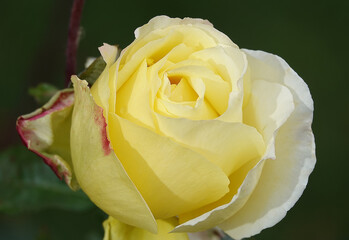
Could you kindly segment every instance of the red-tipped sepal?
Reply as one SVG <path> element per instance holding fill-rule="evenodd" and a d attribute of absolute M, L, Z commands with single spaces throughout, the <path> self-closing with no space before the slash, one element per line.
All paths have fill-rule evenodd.
<path fill-rule="evenodd" d="M 44 106 L 29 114 L 21 116 L 17 119 L 16 128 L 23 142 L 27 148 L 35 153 L 42 158 L 46 164 L 50 166 L 50 167 L 60 179 L 64 179 L 67 184 L 71 189 L 75 190 L 79 188 L 73 172 L 73 168 L 70 151 L 70 134 L 72 113 L 74 101 L 74 93 L 73 89 L 65 89 L 56 93 Z"/>

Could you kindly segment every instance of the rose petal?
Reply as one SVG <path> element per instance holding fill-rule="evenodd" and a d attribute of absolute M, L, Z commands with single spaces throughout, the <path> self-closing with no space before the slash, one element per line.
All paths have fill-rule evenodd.
<path fill-rule="evenodd" d="M 301 102 L 311 111 L 313 111 L 313 101 L 310 94 L 309 89 L 305 82 L 297 74 L 283 59 L 276 55 L 268 53 L 261 51 L 257 51 L 245 49 L 242 49 L 246 54 L 249 64 L 253 70 L 251 72 L 251 79 L 257 79 L 264 80 L 281 84 L 288 87 L 294 97 L 296 102 Z"/>
<path fill-rule="evenodd" d="M 288 65 L 285 61 L 274 55 L 259 51 L 243 50 L 248 54 L 248 59 L 252 69 L 252 78 L 261 79 L 274 82 L 278 82 L 288 87 L 292 93 L 295 105 L 295 109 L 287 121 L 280 129 L 275 139 L 276 155 L 276 160 L 270 160 L 266 161 L 260 180 L 249 200 L 241 210 L 230 219 L 220 225 L 233 238 L 238 239 L 251 236 L 258 233 L 262 230 L 272 226 L 281 220 L 300 197 L 307 184 L 308 178 L 314 167 L 316 161 L 315 152 L 315 146 L 313 134 L 311 130 L 311 125 L 313 113 L 313 103 L 307 86 L 304 82 Z"/>
<path fill-rule="evenodd" d="M 288 88 L 276 83 L 252 79 L 252 86 L 250 100 L 243 112 L 244 123 L 254 127 L 262 134 L 264 141 L 268 144 L 267 146 L 269 154 L 269 158 L 275 159 L 275 152 L 274 145 L 275 130 L 279 128 L 288 118 L 294 110 L 293 96 Z"/>
<path fill-rule="evenodd" d="M 188 216 L 185 215 L 181 216 L 185 220 L 189 219 L 189 220 L 177 226 L 172 232 L 192 232 L 201 231 L 217 226 L 217 224 L 222 223 L 226 219 L 233 215 L 245 204 L 255 187 L 258 182 L 262 169 L 263 169 L 264 161 L 260 161 L 255 167 L 251 169 L 255 161 L 251 161 L 251 164 L 248 164 L 240 169 L 236 173 L 232 175 L 232 179 L 236 182 L 231 181 L 228 194 L 218 201 L 201 209 L 197 209 L 197 211 L 194 211 Z M 191 220 L 190 217 L 194 217 Z"/>
<path fill-rule="evenodd" d="M 230 194 L 226 197 L 231 199 L 224 199 L 218 202 L 222 206 L 212 205 L 210 211 L 199 211 L 196 215 L 200 212 L 204 214 L 178 226 L 175 231 L 196 231 L 205 229 L 216 225 L 231 217 L 235 218 L 235 214 L 241 209 L 248 200 L 258 182 L 265 160 L 275 158 L 274 141 L 274 137 L 278 130 L 288 118 L 294 109 L 292 96 L 289 90 L 280 84 L 257 80 L 252 79 L 251 94 L 249 102 L 244 111 L 244 120 L 259 130 L 266 142 L 267 149 L 261 161 L 250 171 L 249 170 L 254 166 L 248 165 L 237 171 L 236 181 L 232 181 L 230 176 L 231 182 L 242 184 L 230 186 Z M 212 206 L 217 207 L 212 210 Z M 253 72 L 253 66 L 251 68 Z"/>
<path fill-rule="evenodd" d="M 145 125 L 151 128 L 155 128 L 153 120 L 151 105 L 150 106 L 151 98 L 151 85 L 147 78 L 147 64 L 145 59 L 136 70 L 132 76 L 123 86 L 117 93 L 117 98 L 115 112 L 119 115 L 125 118 L 136 122 L 142 125 Z"/>
<path fill-rule="evenodd" d="M 175 102 L 182 103 L 180 102 L 196 101 L 199 96 L 195 89 L 193 89 L 192 85 L 188 80 L 184 78 L 185 79 L 181 79 L 179 83 L 176 85 L 177 84 L 172 84 L 171 87 L 173 87 L 171 91 L 170 100 Z M 203 89 L 202 86 L 201 89 Z"/>
<path fill-rule="evenodd" d="M 194 121 L 182 118 L 178 119 L 172 118 L 168 118 L 158 114 L 157 119 L 160 132 L 164 135 L 172 138 L 176 141 L 182 144 L 188 148 L 198 152 L 204 156 L 213 163 L 221 168 L 227 176 L 229 176 L 249 161 L 261 158 L 265 151 L 265 145 L 262 136 L 257 132 L 255 128 L 249 126 L 241 123 L 232 123 L 215 120 L 208 120 Z"/>
<path fill-rule="evenodd" d="M 233 47 L 229 47 L 215 46 L 215 47 L 203 49 L 194 53 L 189 56 L 190 59 L 194 59 L 209 63 L 215 70 L 216 73 L 222 77 L 222 79 L 229 83 L 230 83 L 232 90 L 235 91 L 239 90 L 237 86 L 237 81 L 242 77 L 245 72 L 246 64 L 246 58 L 244 53 Z"/>
<path fill-rule="evenodd" d="M 196 18 L 186 18 L 182 19 L 178 18 L 170 18 L 167 16 L 157 16 L 152 18 L 148 23 L 140 27 L 135 30 L 135 36 L 137 39 L 143 37 L 149 33 L 155 31 L 153 30 L 161 29 L 176 25 L 192 25 L 203 30 L 209 34 L 218 43 L 232 46 L 237 47 L 226 35 L 214 28 L 212 24 L 207 20 Z"/>
<path fill-rule="evenodd" d="M 104 211 L 114 217 L 127 224 L 147 229 L 152 232 L 157 232 L 156 222 L 146 203 L 129 177 L 110 146 L 107 136 L 106 123 L 102 113 L 103 111 L 94 101 L 91 95 L 86 81 L 80 81 L 76 76 L 72 76 L 72 82 L 74 83 L 75 99 L 71 130 L 71 149 L 72 159 L 77 179 L 81 187 L 94 203 Z"/>
<path fill-rule="evenodd" d="M 151 65 L 162 59 L 169 54 L 170 59 L 175 60 L 171 51 L 175 50 L 176 51 L 183 50 L 183 47 L 176 49 L 176 47 L 185 45 L 189 47 L 185 49 L 185 55 L 195 50 L 200 50 L 204 48 L 209 48 L 215 46 L 216 44 L 212 38 L 203 31 L 188 26 L 188 27 L 177 30 L 168 29 L 164 30 L 159 29 L 158 31 L 152 33 L 144 39 L 137 39 L 126 49 L 122 53 L 120 58 L 120 67 L 118 75 L 117 87 L 116 90 L 118 91 L 128 79 L 132 77 L 133 74 L 141 63 L 145 60 Z M 200 39 L 200 44 L 196 41 L 192 39 Z M 177 58 L 177 60 L 181 60 L 181 58 Z"/>
<path fill-rule="evenodd" d="M 56 93 L 47 104 L 32 113 L 19 117 L 17 121 L 17 130 L 27 148 L 43 158 L 43 159 L 51 168 L 60 179 L 64 178 L 65 181 L 70 188 L 74 190 L 78 189 L 79 187 L 73 172 L 70 151 L 70 127 L 72 111 L 74 100 L 74 93 L 72 89 L 66 89 Z"/>
<path fill-rule="evenodd" d="M 225 111 L 222 115 L 217 118 L 220 120 L 230 122 L 241 122 L 242 118 L 242 107 L 243 97 L 242 93 L 243 87 L 243 77 L 246 71 L 247 67 L 247 63 L 245 54 L 241 52 L 237 49 L 233 47 L 226 47 L 218 46 L 214 48 L 205 49 L 194 53 L 190 55 L 190 59 L 195 59 L 207 62 L 214 68 L 216 73 L 220 75 L 222 79 L 224 79 L 230 85 L 231 91 L 229 95 L 228 105 Z"/>
<path fill-rule="evenodd" d="M 110 136 L 117 155 L 122 162 L 126 170 L 148 204 L 156 218 L 164 218 L 171 217 L 192 210 L 197 207 L 205 205 L 222 197 L 228 190 L 229 180 L 221 169 L 199 154 L 181 145 L 167 137 L 163 136 L 141 126 L 135 124 L 112 113 L 109 113 Z"/>
<path fill-rule="evenodd" d="M 117 57 L 119 51 L 117 46 L 110 45 L 106 43 L 104 43 L 103 46 L 102 46 L 98 48 L 102 56 L 104 61 L 105 61 L 107 65 L 112 65 L 115 61 Z"/>
<path fill-rule="evenodd" d="M 197 101 L 185 102 L 178 102 L 172 101 L 168 99 L 157 98 L 155 102 L 155 111 L 164 115 L 177 118 L 186 118 L 194 120 L 211 119 L 215 118 L 219 115 L 217 113 L 210 103 L 204 98 L 205 86 L 201 79 L 190 79 L 190 84 L 192 88 L 194 88 L 198 95 Z"/>
<path fill-rule="evenodd" d="M 229 94 L 231 90 L 231 86 L 228 82 L 224 81 L 221 77 L 208 67 L 206 66 L 192 65 L 190 61 L 185 61 L 189 64 L 181 66 L 176 66 L 180 64 L 174 64 L 171 68 L 167 70 L 168 75 L 172 75 L 179 76 L 183 77 L 187 79 L 199 79 L 203 81 L 205 88 L 204 95 L 208 102 L 212 105 L 219 115 L 223 114 L 227 110 L 228 104 Z"/>
<path fill-rule="evenodd" d="M 164 220 L 157 219 L 158 233 L 156 234 L 151 233 L 143 229 L 131 226 L 123 223 L 119 221 L 112 217 L 110 217 L 104 221 L 103 225 L 105 234 L 103 240 L 189 240 L 187 233 L 169 233 L 173 227 L 177 225 L 177 219 L 173 218 Z"/>
<path fill-rule="evenodd" d="M 104 109 L 109 109 L 109 106 L 114 109 L 116 108 L 114 103 L 115 99 L 110 96 L 116 96 L 110 90 L 113 85 L 115 81 L 115 75 L 116 64 L 114 64 L 118 53 L 118 48 L 111 45 L 105 44 L 99 48 L 99 50 L 103 58 L 107 65 L 104 70 L 96 81 L 91 89 L 91 94 L 92 94 L 97 105 L 102 107 Z M 103 113 L 106 114 L 107 111 Z"/>

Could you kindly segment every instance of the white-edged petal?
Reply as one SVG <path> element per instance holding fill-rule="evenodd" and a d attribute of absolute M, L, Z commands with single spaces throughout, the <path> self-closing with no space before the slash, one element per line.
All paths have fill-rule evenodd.
<path fill-rule="evenodd" d="M 276 160 L 267 160 L 264 166 L 259 182 L 250 198 L 241 210 L 232 217 L 220 225 L 229 235 L 236 239 L 252 236 L 264 229 L 273 226 L 283 218 L 288 210 L 295 204 L 303 192 L 308 182 L 308 178 L 314 167 L 316 161 L 314 137 L 311 128 L 313 113 L 313 102 L 308 87 L 304 82 L 289 66 L 284 60 L 277 56 L 260 51 L 245 50 L 252 69 L 252 79 L 257 78 L 272 82 L 278 82 L 288 87 L 294 97 L 295 109 L 286 122 L 280 129 L 275 139 L 275 149 Z"/>

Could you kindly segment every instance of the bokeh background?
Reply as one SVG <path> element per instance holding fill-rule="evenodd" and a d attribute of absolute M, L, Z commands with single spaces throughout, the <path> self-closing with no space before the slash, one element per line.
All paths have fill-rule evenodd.
<path fill-rule="evenodd" d="M 315 112 L 313 126 L 317 149 L 317 164 L 314 171 L 310 177 L 308 186 L 301 198 L 282 221 L 274 227 L 263 231 L 252 239 L 349 239 L 348 203 L 349 135 L 349 63 L 348 56 L 349 30 L 349 1 L 342 0 L 290 1 L 184 0 L 168 1 L 120 0 L 100 1 L 86 0 L 82 20 L 82 34 L 78 54 L 78 72 L 82 70 L 87 57 L 100 55 L 97 49 L 104 42 L 125 47 L 134 40 L 133 30 L 137 27 L 144 24 L 153 16 L 164 14 L 173 17 L 184 17 L 188 16 L 208 19 L 220 30 L 225 33 L 237 44 L 243 48 L 264 50 L 278 55 L 285 59 L 290 65 L 308 84 L 315 103 Z M 0 11 L 0 72 L 1 76 L 0 111 L 0 239 L 84 239 L 88 240 L 101 239 L 103 235 L 102 222 L 107 216 L 92 205 L 82 192 L 73 193 L 62 183 L 55 176 L 41 160 L 22 146 L 15 130 L 15 121 L 18 116 L 33 111 L 38 105 L 28 93 L 28 88 L 37 86 L 40 82 L 48 82 L 62 89 L 64 85 L 65 50 L 69 17 L 72 0 L 18 0 L 14 1 L 2 1 Z"/>

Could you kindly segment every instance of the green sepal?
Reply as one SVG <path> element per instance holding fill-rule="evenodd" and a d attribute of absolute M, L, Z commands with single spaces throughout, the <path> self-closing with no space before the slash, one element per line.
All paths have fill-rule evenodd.
<path fill-rule="evenodd" d="M 98 57 L 81 73 L 77 76 L 81 79 L 85 80 L 89 83 L 90 87 L 96 81 L 103 71 L 106 66 L 106 64 L 102 57 Z"/>

